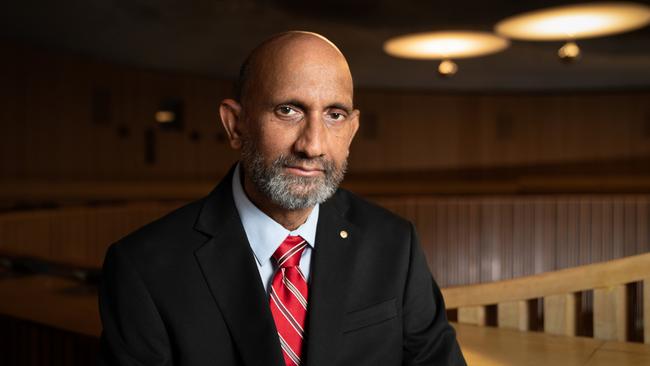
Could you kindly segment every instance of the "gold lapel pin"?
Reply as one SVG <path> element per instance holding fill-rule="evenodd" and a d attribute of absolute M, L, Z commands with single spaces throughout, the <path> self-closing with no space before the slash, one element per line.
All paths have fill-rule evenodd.
<path fill-rule="evenodd" d="M 341 238 L 346 239 L 348 236 L 348 232 L 344 230 L 341 230 L 340 233 L 339 232 Z"/>

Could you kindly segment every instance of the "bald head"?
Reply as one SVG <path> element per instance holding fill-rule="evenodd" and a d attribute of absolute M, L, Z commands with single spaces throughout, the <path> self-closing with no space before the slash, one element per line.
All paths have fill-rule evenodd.
<path fill-rule="evenodd" d="M 241 67 L 238 79 L 235 86 L 235 97 L 241 103 L 246 105 L 252 94 L 263 92 L 268 83 L 272 83 L 297 67 L 303 67 L 309 65 L 319 69 L 329 68 L 334 76 L 352 93 L 353 86 L 352 77 L 346 59 L 334 43 L 323 36 L 316 33 L 300 31 L 290 31 L 275 35 L 266 40 L 254 49 L 245 60 Z"/>

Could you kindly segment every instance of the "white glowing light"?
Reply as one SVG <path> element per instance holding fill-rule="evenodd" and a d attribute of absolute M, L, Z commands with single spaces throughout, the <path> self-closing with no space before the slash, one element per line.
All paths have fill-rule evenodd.
<path fill-rule="evenodd" d="M 509 41 L 505 39 L 487 32 L 465 32 L 461 31 L 455 32 L 450 31 L 448 32 L 433 32 L 413 34 L 392 38 L 384 43 L 384 51 L 393 56 L 397 57 L 419 59 L 441 59 L 475 57 L 497 52 L 502 50 L 508 47 Z"/>
<path fill-rule="evenodd" d="M 514 16 L 497 23 L 495 30 L 498 34 L 509 38 L 527 40 L 559 40 L 589 38 L 614 34 L 634 30 L 650 24 L 650 7 L 642 4 L 626 2 L 614 2 L 612 3 L 591 3 L 576 5 L 560 6 L 526 13 Z"/>

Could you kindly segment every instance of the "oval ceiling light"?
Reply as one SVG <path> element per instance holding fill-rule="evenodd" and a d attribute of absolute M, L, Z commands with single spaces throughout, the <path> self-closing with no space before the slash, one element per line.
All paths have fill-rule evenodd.
<path fill-rule="evenodd" d="M 385 42 L 383 48 L 386 53 L 392 56 L 402 58 L 428 60 L 442 60 L 438 70 L 441 75 L 446 76 L 453 75 L 458 68 L 450 59 L 477 57 L 502 51 L 510 45 L 508 40 L 487 32 L 459 31 L 442 31 L 411 34 L 392 38 Z"/>
<path fill-rule="evenodd" d="M 605 3 L 590 3 L 561 6 L 529 12 L 504 19 L 495 25 L 495 32 L 501 35 L 512 39 L 536 41 L 564 41 L 568 42 L 557 52 L 561 59 L 565 61 L 573 61 L 579 56 L 580 50 L 573 41 L 579 39 L 611 35 L 638 29 L 650 24 L 650 6 L 629 2 L 607 2 Z M 576 52 L 567 54 L 567 47 Z"/>
<path fill-rule="evenodd" d="M 650 7 L 642 4 L 623 2 L 616 3 L 590 3 L 555 7 L 521 14 L 500 21 L 494 28 L 497 33 L 508 38 L 526 40 L 551 41 L 597 37 L 629 31 L 643 27 L 650 23 Z"/>
<path fill-rule="evenodd" d="M 509 41 L 503 38 L 487 32 L 453 31 L 445 31 L 443 32 L 431 32 L 411 34 L 392 38 L 386 41 L 383 47 L 386 53 L 396 57 L 415 59 L 437 59 L 460 58 L 475 57 L 493 53 L 503 50 L 509 45 Z"/>

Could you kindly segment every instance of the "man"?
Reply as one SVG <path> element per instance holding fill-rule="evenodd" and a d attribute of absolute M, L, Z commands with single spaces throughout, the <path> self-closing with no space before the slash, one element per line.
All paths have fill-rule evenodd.
<path fill-rule="evenodd" d="M 337 188 L 345 173 L 348 150 L 359 124 L 359 111 L 353 108 L 353 83 L 345 58 L 332 43 L 320 35 L 304 32 L 287 32 L 271 38 L 254 50 L 242 67 L 236 99 L 225 99 L 220 106 L 220 115 L 232 148 L 241 150 L 241 160 L 206 198 L 188 205 L 139 230 L 111 246 L 107 252 L 100 295 L 100 307 L 103 324 L 101 362 L 110 365 L 321 365 L 465 365 L 453 331 L 446 320 L 442 296 L 429 271 L 411 223 Z"/>

